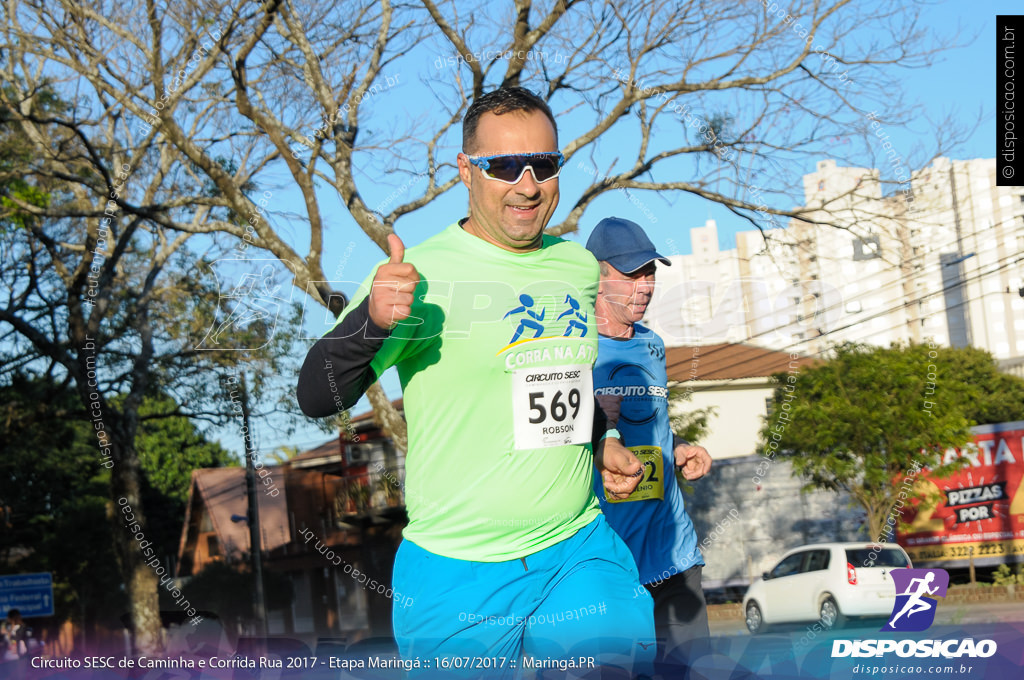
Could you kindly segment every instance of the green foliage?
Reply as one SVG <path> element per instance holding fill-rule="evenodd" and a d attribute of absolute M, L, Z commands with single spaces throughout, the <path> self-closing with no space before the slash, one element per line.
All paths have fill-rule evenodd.
<path fill-rule="evenodd" d="M 303 452 L 302 448 L 294 445 L 279 445 L 266 456 L 266 462 L 281 465 L 295 458 Z"/>
<path fill-rule="evenodd" d="M 994 358 L 987 351 L 973 347 L 957 348 L 938 348 L 936 365 L 940 370 L 937 376 L 937 383 L 949 377 L 958 381 L 961 386 L 949 398 L 962 409 L 966 417 L 975 424 L 986 424 L 1024 420 L 1024 379 L 999 372 Z"/>
<path fill-rule="evenodd" d="M 47 208 L 51 201 L 50 191 L 26 181 L 33 159 L 33 144 L 24 134 L 10 123 L 11 112 L 0 105 L 0 233 L 7 225 L 22 230 L 33 224 L 37 218 L 20 206 L 18 202 L 41 208 Z M 69 107 L 56 94 L 47 81 L 34 95 L 32 111 L 37 114 L 52 114 L 64 112 Z M 5 90 L 9 90 L 11 86 L 4 85 Z"/>
<path fill-rule="evenodd" d="M 100 474 L 114 477 L 98 485 L 107 495 L 106 503 L 96 503 L 106 513 L 115 505 L 114 490 L 138 487 L 142 495 L 135 512 L 145 518 L 145 531 L 163 561 L 176 554 L 190 474 L 194 467 L 224 464 L 230 460 L 222 448 L 207 444 L 186 418 L 157 418 L 155 413 L 181 410 L 220 423 L 231 417 L 221 378 L 247 370 L 261 375 L 294 375 L 287 371 L 274 371 L 268 356 L 283 346 L 290 350 L 287 332 L 279 332 L 275 310 L 281 307 L 280 326 L 285 327 L 298 308 L 277 293 L 270 275 L 275 268 L 258 259 L 238 266 L 258 268 L 259 285 L 232 297 L 209 272 L 209 263 L 219 261 L 222 248 L 206 240 L 198 254 L 177 234 L 126 209 L 118 211 L 103 234 L 103 256 L 93 260 L 96 276 L 72 275 L 92 255 L 100 212 L 107 204 L 116 172 L 121 195 L 140 198 L 152 179 L 168 171 L 159 164 L 159 150 L 125 149 L 116 124 L 108 128 L 113 137 L 93 140 L 90 150 L 74 132 L 89 127 L 78 115 L 60 116 L 66 105 L 38 85 L 28 88 L 9 83 L 0 86 L 0 200 L 0 248 L 5 253 L 4 286 L 13 293 L 7 308 L 6 353 L 29 365 L 49 364 L 54 374 L 85 380 L 80 371 L 85 336 L 95 354 L 97 387 L 112 451 L 124 463 Z M 79 596 L 90 589 L 106 599 L 106 611 L 128 591 L 137 636 L 155 638 L 156 591 L 145 590 L 153 575 L 136 559 L 135 546 L 118 527 L 101 517 L 93 523 L 106 533 L 80 532 L 89 541 L 74 544 L 73 556 L 91 569 L 94 555 L 105 570 L 104 578 L 60 586 Z M 55 536 L 90 515 L 55 515 L 47 508 L 34 512 L 40 536 Z M 76 472 L 96 470 L 99 457 L 94 431 L 84 422 L 83 463 Z M 55 553 L 43 553 L 38 538 L 6 554 L 7 559 L 53 561 Z M 158 201 L 192 191 L 193 179 L 186 177 L 183 189 L 174 181 L 160 186 Z M 214 321 L 223 326 L 218 348 L 196 347 Z M 197 212 L 161 206 L 148 215 L 190 220 Z M 10 489 L 20 507 L 36 508 L 15 484 Z M 225 317 L 242 307 L 253 313 L 217 320 L 209 318 L 229 305 Z M 36 218 L 21 205 L 47 206 L 50 216 Z M 13 469 L 31 471 L 35 462 L 28 452 Z M 45 124 L 22 117 L 27 101 Z M 77 413 L 94 407 L 78 393 Z M 264 381 L 254 376 L 251 390 L 257 399 Z M 117 172 L 129 159 L 135 167 L 125 176 Z M 56 457 L 65 452 L 57 439 L 52 441 Z M 230 171 L 232 161 L 222 158 L 217 164 Z M 75 487 L 66 498 L 84 500 Z M 75 195 L 68 188 L 71 177 L 77 179 Z M 24 134 L 31 125 L 42 137 Z M 36 419 L 33 427 L 45 427 L 46 420 Z M 254 371 L 252 361 L 263 360 Z"/>
<path fill-rule="evenodd" d="M 75 419 L 80 411 L 76 397 L 65 386 L 15 373 L 8 384 L 0 388 L 0 506 L 4 512 L 0 532 L 0 569 L 4 572 L 53 572 L 56 622 L 70 618 L 81 622 L 99 610 L 122 611 L 125 604 L 112 550 L 111 525 L 107 518 L 109 473 L 102 465 L 95 435 L 88 423 Z"/>
<path fill-rule="evenodd" d="M 0 213 L 0 220 L 8 222 L 15 227 L 24 229 L 31 225 L 35 216 L 21 208 L 19 202 L 42 208 L 49 206 L 50 194 L 41 190 L 19 179 L 9 181 L 0 198 L 0 205 L 3 209 Z"/>
<path fill-rule="evenodd" d="M 178 404 L 165 394 L 145 399 L 139 410 L 140 424 L 135 441 L 140 463 L 152 488 L 167 499 L 182 505 L 187 501 L 193 469 L 235 466 L 239 463 L 219 443 L 208 441 L 189 419 L 180 415 L 171 415 L 178 412 Z"/>
<path fill-rule="evenodd" d="M 15 373 L 7 386 L 0 387 L 0 506 L 3 510 L 3 522 L 0 528 L 0 568 L 5 572 L 53 572 L 56 622 L 70 618 L 82 622 L 98 612 L 123 611 L 126 607 L 112 545 L 112 526 L 108 518 L 110 473 L 103 465 L 94 429 L 83 416 L 77 396 L 68 386 Z M 193 468 L 238 465 L 219 444 L 208 442 L 187 418 L 173 415 L 178 405 L 166 395 L 144 400 L 139 412 L 142 419 L 136 440 L 140 461 L 143 502 L 148 511 L 146 534 L 161 561 L 176 555 Z"/>
<path fill-rule="evenodd" d="M 1017 564 L 1012 570 L 1008 564 L 1002 564 L 992 574 L 993 580 L 993 584 L 998 586 L 1019 585 L 1024 585 L 1024 565 Z"/>
<path fill-rule="evenodd" d="M 167 395 L 156 395 L 145 399 L 139 408 L 140 424 L 134 441 L 142 472 L 141 489 L 147 520 L 147 537 L 161 556 L 175 556 L 178 549 L 193 470 L 203 468 L 238 466 L 238 461 L 218 443 L 209 441 L 188 418 L 175 414 L 179 412 L 178 404 Z M 119 404 L 123 400 L 112 400 Z"/>
<path fill-rule="evenodd" d="M 944 465 L 941 459 L 947 447 L 959 447 L 970 440 L 969 421 L 962 394 L 978 389 L 957 372 L 953 358 L 959 350 L 936 351 L 922 345 L 882 348 L 845 344 L 835 347 L 832 360 L 794 374 L 779 374 L 774 397 L 776 407 L 761 432 L 766 455 L 773 458 L 776 451 L 790 457 L 795 471 L 807 480 L 806 489 L 844 490 L 867 511 L 870 538 L 878 537 L 894 506 L 899 489 L 897 479 L 914 474 L 915 466 L 927 467 L 938 478 L 952 473 L 964 463 L 959 459 Z"/>

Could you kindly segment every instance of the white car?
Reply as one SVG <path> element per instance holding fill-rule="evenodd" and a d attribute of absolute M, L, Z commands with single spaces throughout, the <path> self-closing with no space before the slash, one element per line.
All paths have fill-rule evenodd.
<path fill-rule="evenodd" d="M 884 544 L 877 550 L 867 543 L 824 543 L 803 546 L 788 551 L 774 568 L 750 585 L 743 599 L 743 609 L 748 630 L 753 634 L 762 632 L 771 624 L 819 621 L 823 629 L 839 628 L 850 616 L 886 616 L 891 613 L 896 597 L 895 586 L 889 573 L 893 568 L 911 568 L 912 564 L 905 551 L 897 545 Z"/>

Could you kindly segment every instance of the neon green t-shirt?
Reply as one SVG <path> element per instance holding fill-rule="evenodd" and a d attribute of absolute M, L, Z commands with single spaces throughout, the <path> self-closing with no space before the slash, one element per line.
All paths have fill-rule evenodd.
<path fill-rule="evenodd" d="M 420 276 L 410 317 L 394 328 L 370 365 L 378 376 L 395 364 L 402 385 L 409 440 L 406 467 L 406 503 L 410 520 L 404 538 L 433 553 L 458 559 L 489 562 L 518 559 L 560 542 L 591 522 L 601 511 L 591 489 L 593 461 L 590 444 L 593 410 L 591 369 L 596 357 L 598 336 L 593 315 L 599 268 L 593 256 L 578 244 L 545 235 L 541 250 L 514 254 L 477 238 L 456 224 L 406 252 L 405 261 L 413 263 Z M 376 268 L 347 307 L 353 310 L 368 293 Z"/>

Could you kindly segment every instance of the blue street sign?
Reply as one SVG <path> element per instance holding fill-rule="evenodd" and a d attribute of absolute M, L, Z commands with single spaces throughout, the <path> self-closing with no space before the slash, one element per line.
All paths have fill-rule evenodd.
<path fill-rule="evenodd" d="M 0 576 L 0 616 L 6 618 L 9 609 L 18 609 L 24 619 L 54 615 L 52 574 L 48 573 L 5 575 Z"/>

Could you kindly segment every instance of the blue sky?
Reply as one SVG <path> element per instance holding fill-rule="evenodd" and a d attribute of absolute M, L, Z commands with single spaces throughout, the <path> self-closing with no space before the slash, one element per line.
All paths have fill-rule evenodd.
<path fill-rule="evenodd" d="M 949 0 L 936 3 L 922 16 L 926 25 L 942 36 L 957 36 L 953 41 L 961 46 L 938 54 L 933 65 L 922 69 L 901 71 L 904 101 L 923 103 L 929 119 L 922 118 L 905 130 L 890 130 L 892 140 L 897 149 L 928 148 L 934 139 L 933 123 L 951 115 L 963 124 L 977 127 L 964 143 L 948 151 L 953 159 L 995 157 L 995 17 L 1000 14 L 1013 14 L 1022 6 L 1020 2 L 964 2 Z M 666 244 L 664 254 L 686 254 L 690 252 L 689 228 L 702 225 L 708 217 L 717 220 L 721 248 L 735 247 L 735 232 L 752 229 L 750 224 L 715 204 L 689 195 L 672 202 L 640 195 L 653 220 L 637 214 L 620 192 L 612 192 L 589 207 L 578 233 L 568 237 L 584 243 L 594 225 L 603 216 L 614 214 L 630 217 L 645 227 L 655 244 Z M 361 281 L 384 255 L 349 219 L 349 227 L 331 229 L 323 266 L 328 276 L 354 282 Z M 415 216 L 398 221 L 396 230 L 408 246 L 416 245 L 465 213 L 466 192 L 458 187 Z M 293 444 L 306 448 L 324 442 L 328 437 L 310 425 L 301 427 L 293 436 L 285 437 L 264 425 L 257 442 L 260 451 L 267 452 L 279 444 Z M 558 221 L 592 177 L 577 167 L 577 159 L 571 160 L 561 176 L 562 203 L 554 220 Z M 393 399 L 401 395 L 393 370 L 384 379 L 385 388 Z M 229 432 L 219 432 L 225 445 L 239 452 L 241 446 Z M 332 208 L 343 214 L 343 206 L 324 199 L 324 214 L 329 215 Z M 314 329 L 323 316 L 318 307 L 309 303 L 306 308 L 315 315 Z M 368 409 L 365 400 L 353 410 L 357 413 Z M 804 173 L 813 171 L 814 161 L 808 159 Z"/>
<path fill-rule="evenodd" d="M 910 157 L 913 149 L 928 148 L 934 139 L 934 123 L 951 114 L 964 125 L 978 125 L 966 142 L 950 150 L 949 155 L 956 159 L 994 157 L 995 153 L 995 46 L 994 35 L 996 14 L 1012 14 L 1021 3 L 1008 1 L 971 3 L 949 0 L 933 4 L 923 18 L 938 34 L 952 38 L 960 27 L 959 37 L 954 40 L 960 47 L 941 52 L 931 67 L 899 71 L 902 79 L 904 100 L 923 104 L 931 121 L 922 118 L 906 129 L 889 129 L 893 143 Z M 578 232 L 567 237 L 584 242 L 600 217 L 615 212 L 632 217 L 646 228 L 656 245 L 672 238 L 682 255 L 690 252 L 688 228 L 702 225 L 709 217 L 717 220 L 722 247 L 733 247 L 735 231 L 753 229 L 750 224 L 717 205 L 696 197 L 684 197 L 671 205 L 666 201 L 637 192 L 657 222 L 644 218 L 625 199 L 620 192 L 610 192 L 589 207 Z M 409 246 L 424 240 L 465 212 L 466 193 L 462 187 L 457 187 L 432 205 L 413 216 L 399 220 L 396 230 Z M 382 254 L 364 235 L 354 229 L 328 245 L 324 260 L 327 271 L 331 262 L 346 261 L 343 277 L 347 280 L 362 280 Z M 592 181 L 587 159 L 577 156 L 565 168 L 560 179 L 562 201 L 553 221 L 558 222 L 583 188 Z M 814 161 L 808 160 L 804 172 L 812 172 Z M 350 248 L 354 254 L 345 259 L 343 252 Z M 587 170 L 578 169 L 578 161 L 588 166 Z"/>

